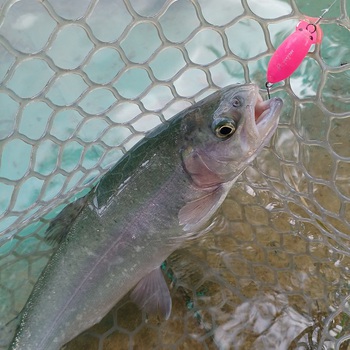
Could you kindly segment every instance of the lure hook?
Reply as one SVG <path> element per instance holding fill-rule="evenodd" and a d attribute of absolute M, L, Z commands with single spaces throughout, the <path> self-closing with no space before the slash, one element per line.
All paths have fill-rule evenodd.
<path fill-rule="evenodd" d="M 268 99 L 271 99 L 270 92 L 270 88 L 271 88 L 273 84 L 272 84 L 268 82 L 266 82 L 265 85 L 267 91 Z"/>

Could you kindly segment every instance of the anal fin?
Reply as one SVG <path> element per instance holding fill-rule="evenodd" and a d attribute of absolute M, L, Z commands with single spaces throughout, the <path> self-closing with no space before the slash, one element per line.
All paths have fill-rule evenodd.
<path fill-rule="evenodd" d="M 131 294 L 131 300 L 135 303 L 142 309 L 151 314 L 155 314 L 159 313 L 161 317 L 167 319 L 170 317 L 172 305 L 172 301 L 168 287 L 164 279 L 161 269 L 157 268 L 140 280 Z"/>

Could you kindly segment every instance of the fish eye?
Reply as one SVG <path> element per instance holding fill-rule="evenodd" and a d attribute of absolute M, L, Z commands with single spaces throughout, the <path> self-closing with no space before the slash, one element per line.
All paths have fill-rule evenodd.
<path fill-rule="evenodd" d="M 236 108 L 241 106 L 241 100 L 238 98 L 234 98 L 232 101 L 232 102 L 233 107 L 237 107 Z"/>
<path fill-rule="evenodd" d="M 220 120 L 218 121 L 214 121 L 213 128 L 213 130 L 215 134 L 218 138 L 224 139 L 229 137 L 234 134 L 234 133 L 236 130 L 236 123 L 232 120 Z"/>

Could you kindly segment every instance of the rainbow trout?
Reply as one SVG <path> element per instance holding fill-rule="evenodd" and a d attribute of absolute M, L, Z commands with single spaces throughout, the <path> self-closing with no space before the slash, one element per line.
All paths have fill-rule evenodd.
<path fill-rule="evenodd" d="M 264 102 L 258 92 L 258 86 L 248 84 L 227 87 L 213 94 L 178 114 L 167 123 L 159 126 L 142 140 L 116 164 L 86 196 L 67 206 L 50 225 L 48 235 L 61 242 L 40 276 L 22 312 L 21 320 L 10 348 L 14 350 L 57 350 L 80 333 L 100 321 L 125 294 L 132 289 L 131 299 L 147 312 L 157 312 L 163 317 L 168 318 L 171 311 L 171 300 L 169 291 L 160 269 L 161 263 L 187 240 L 204 232 L 214 214 L 225 198 L 233 183 L 269 140 L 277 128 L 282 102 L 278 97 Z"/>

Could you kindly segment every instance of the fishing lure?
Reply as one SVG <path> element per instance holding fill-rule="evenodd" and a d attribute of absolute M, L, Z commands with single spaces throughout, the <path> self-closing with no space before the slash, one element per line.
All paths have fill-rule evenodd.
<path fill-rule="evenodd" d="M 269 90 L 272 84 L 279 82 L 289 77 L 299 66 L 313 44 L 321 43 L 323 37 L 323 33 L 319 23 L 323 17 L 338 0 L 334 0 L 332 4 L 325 10 L 323 12 L 321 16 L 317 18 L 307 17 L 299 22 L 294 32 L 287 37 L 277 49 L 271 58 L 267 70 L 267 79 L 266 86 L 268 95 L 270 99 L 270 94 Z"/>

